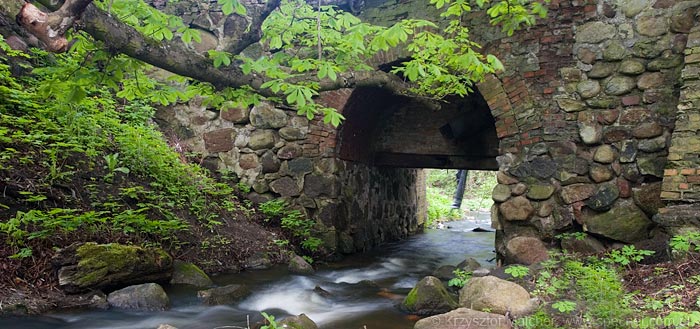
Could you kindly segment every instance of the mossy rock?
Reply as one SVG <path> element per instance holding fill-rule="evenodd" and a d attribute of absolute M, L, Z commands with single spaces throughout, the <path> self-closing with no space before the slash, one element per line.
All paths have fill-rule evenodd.
<path fill-rule="evenodd" d="M 173 260 L 165 251 L 159 248 L 148 248 L 130 245 L 113 244 L 99 244 L 92 242 L 75 244 L 66 248 L 59 250 L 52 260 L 52 264 L 57 268 L 59 285 L 66 293 L 78 293 L 83 291 L 103 289 L 110 290 L 136 284 L 151 282 L 168 282 L 172 276 Z"/>
<path fill-rule="evenodd" d="M 458 307 L 457 303 L 438 278 L 431 276 L 427 276 L 417 283 L 402 302 L 401 307 L 409 313 L 425 316 L 445 313 Z"/>
<path fill-rule="evenodd" d="M 303 329 L 318 329 L 317 324 L 307 316 L 303 313 L 297 316 L 292 316 L 285 318 L 277 324 L 284 328 Z"/>
<path fill-rule="evenodd" d="M 213 285 L 211 278 L 202 270 L 197 266 L 195 264 L 178 261 L 174 261 L 174 269 L 172 278 L 170 282 L 172 284 L 181 284 L 190 285 L 198 287 L 208 287 Z"/>

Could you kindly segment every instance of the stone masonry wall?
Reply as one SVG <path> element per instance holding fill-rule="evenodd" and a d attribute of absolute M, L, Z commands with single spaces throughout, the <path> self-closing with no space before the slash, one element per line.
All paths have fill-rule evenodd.
<path fill-rule="evenodd" d="M 690 21 L 695 20 L 695 26 L 690 28 L 684 54 L 685 66 L 681 73 L 681 84 L 676 126 L 672 136 L 667 165 L 664 174 L 661 196 L 667 205 L 660 209 L 658 214 L 654 217 L 654 221 L 665 227 L 672 234 L 682 233 L 688 230 L 696 230 L 700 226 L 699 213 L 697 203 L 700 199 L 700 135 L 700 71 L 700 17 L 700 11 L 695 7 L 683 13 L 687 23 L 682 27 L 685 31 L 690 25 Z"/>
<path fill-rule="evenodd" d="M 489 44 L 489 48 L 515 52 L 516 48 L 532 50 L 523 58 L 508 60 L 506 66 L 516 64 L 516 68 L 503 76 L 495 77 L 479 86 L 497 118 L 501 148 L 499 182 L 492 195 L 496 203 L 493 210 L 494 227 L 498 230 L 496 247 L 500 257 L 506 261 L 529 263 L 546 257 L 545 247 L 581 248 L 585 251 L 598 251 L 606 244 L 617 242 L 634 243 L 653 237 L 658 222 L 652 221 L 661 206 L 661 184 L 675 126 L 681 73 L 689 32 L 697 20 L 698 1 L 629 0 L 625 1 L 553 1 L 549 20 L 526 32 Z M 586 244 L 575 246 L 556 237 L 560 234 L 577 231 L 589 232 Z M 507 89 L 521 89 L 516 96 Z"/>
<path fill-rule="evenodd" d="M 334 156 L 336 130 L 316 119 L 310 121 L 292 111 L 277 108 L 268 103 L 262 103 L 250 109 L 240 108 L 222 110 L 206 108 L 196 99 L 189 103 L 159 110 L 156 119 L 169 139 L 188 152 L 194 152 L 202 155 L 202 165 L 214 172 L 228 172 L 253 189 L 247 197 L 256 202 L 262 202 L 275 198 L 283 198 L 317 222 L 316 232 L 324 238 L 326 251 L 332 253 L 339 250 L 346 253 L 369 249 L 387 241 L 397 240 L 416 232 L 423 222 L 425 197 L 419 194 L 418 184 L 423 174 L 421 170 L 409 169 L 377 168 L 340 160 Z M 344 102 L 343 91 L 336 91 L 324 99 L 331 105 L 335 102 Z"/>
<path fill-rule="evenodd" d="M 497 230 L 496 249 L 502 261 L 530 263 L 546 257 L 546 247 L 597 251 L 616 242 L 633 243 L 647 239 L 660 232 L 700 227 L 695 208 L 684 203 L 700 199 L 700 171 L 697 140 L 700 120 L 698 11 L 700 0 L 552 0 L 548 17 L 509 37 L 489 25 L 485 14 L 476 11 L 464 20 L 472 25 L 471 36 L 503 61 L 507 71 L 491 76 L 476 86 L 490 107 L 499 141 L 499 184 L 494 191 L 493 225 Z M 326 233 L 328 247 L 346 252 L 364 250 L 383 241 L 402 237 L 416 229 L 421 222 L 414 200 L 421 198 L 414 185 L 421 179 L 419 170 L 378 168 L 336 159 L 337 130 L 316 120 L 309 121 L 289 111 L 263 104 L 254 108 L 219 111 L 193 103 L 170 112 L 160 111 L 163 121 L 170 122 L 170 130 L 192 150 L 205 155 L 204 166 L 230 170 L 255 189 L 250 198 L 261 201 L 274 197 L 285 197 L 319 222 L 319 230 Z M 415 0 L 368 1 L 364 17 L 387 24 L 416 13 L 432 15 L 427 1 Z M 319 102 L 343 110 L 353 90 L 344 89 L 322 94 Z M 372 60 L 375 64 L 391 62 L 402 57 L 401 49 L 380 54 Z M 583 244 L 557 238 L 561 233 L 582 232 L 590 233 Z"/>

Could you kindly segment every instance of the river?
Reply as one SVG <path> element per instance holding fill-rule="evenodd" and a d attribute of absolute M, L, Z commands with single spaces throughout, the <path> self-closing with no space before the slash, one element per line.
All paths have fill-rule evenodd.
<path fill-rule="evenodd" d="M 494 234 L 489 232 L 471 232 L 476 227 L 488 228 L 489 224 L 489 213 L 477 213 L 474 219 L 449 223 L 449 229 L 428 229 L 424 232 L 399 242 L 388 244 L 372 252 L 350 256 L 340 262 L 321 267 L 311 276 L 290 275 L 284 267 L 219 276 L 212 278 L 217 285 L 240 283 L 248 285 L 254 293 L 237 304 L 220 306 L 203 306 L 197 301 L 195 288 L 166 287 L 171 300 L 172 308 L 164 312 L 92 311 L 52 314 L 39 317 L 11 318 L 0 319 L 0 328 L 37 329 L 80 329 L 95 328 L 118 329 L 140 329 L 157 328 L 159 324 L 166 323 L 182 329 L 246 328 L 248 321 L 253 322 L 261 320 L 260 312 L 264 311 L 279 318 L 289 314 L 305 313 L 322 328 L 335 329 L 412 329 L 415 320 L 400 312 L 396 306 L 402 299 L 391 299 L 407 294 L 416 282 L 442 265 L 449 264 L 455 265 L 468 257 L 473 257 L 486 267 L 494 267 L 489 261 L 496 255 L 493 250 Z M 314 292 L 315 287 L 321 287 L 325 292 Z"/>

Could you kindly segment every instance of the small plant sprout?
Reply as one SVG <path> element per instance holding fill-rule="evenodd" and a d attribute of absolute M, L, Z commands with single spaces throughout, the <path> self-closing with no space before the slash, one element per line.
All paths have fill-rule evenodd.
<path fill-rule="evenodd" d="M 565 313 L 566 314 L 570 313 L 576 309 L 576 303 L 571 301 L 559 301 L 552 304 L 552 307 L 561 313 Z"/>
<path fill-rule="evenodd" d="M 529 273 L 529 268 L 521 265 L 517 265 L 506 268 L 504 272 L 511 275 L 512 277 L 517 278 L 521 278 L 527 276 Z"/>

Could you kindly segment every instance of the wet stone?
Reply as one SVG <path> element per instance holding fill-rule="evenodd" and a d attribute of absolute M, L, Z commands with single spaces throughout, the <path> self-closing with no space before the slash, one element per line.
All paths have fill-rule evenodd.
<path fill-rule="evenodd" d="M 661 86 L 665 83 L 664 75 L 659 72 L 654 72 L 652 73 L 645 73 L 640 76 L 637 82 L 637 87 L 642 90 L 652 89 Z"/>
<path fill-rule="evenodd" d="M 667 33 L 669 29 L 669 24 L 667 18 L 663 16 L 643 16 L 636 20 L 637 31 L 642 35 L 652 37 L 660 36 Z"/>
<path fill-rule="evenodd" d="M 528 199 L 523 196 L 519 196 L 510 199 L 507 201 L 499 205 L 500 212 L 506 220 L 513 221 L 518 221 L 527 220 L 534 213 L 534 209 L 532 205 Z"/>
<path fill-rule="evenodd" d="M 640 180 L 642 176 L 636 164 L 636 162 L 632 163 L 622 165 L 622 176 L 626 179 L 633 182 L 636 182 Z"/>
<path fill-rule="evenodd" d="M 286 140 L 291 141 L 301 140 L 305 138 L 306 136 L 306 132 L 301 129 L 293 127 L 284 127 L 279 130 L 280 137 L 281 137 Z"/>
<path fill-rule="evenodd" d="M 670 25 L 671 31 L 679 33 L 686 33 L 690 32 L 692 28 L 695 23 L 695 16 L 692 10 L 686 10 L 672 16 Z"/>
<path fill-rule="evenodd" d="M 568 68 L 564 68 L 560 69 L 560 74 L 563 80 L 567 82 L 571 82 L 580 81 L 582 77 L 582 72 L 581 70 L 577 68 L 567 67 Z"/>
<path fill-rule="evenodd" d="M 655 138 L 649 139 L 640 140 L 638 145 L 638 149 L 642 151 L 650 153 L 660 151 L 666 148 L 666 139 L 663 135 Z"/>
<path fill-rule="evenodd" d="M 593 181 L 597 183 L 607 181 L 613 178 L 613 172 L 611 168 L 607 165 L 603 165 L 595 163 L 590 166 L 590 176 Z"/>
<path fill-rule="evenodd" d="M 492 199 L 496 202 L 503 202 L 507 200 L 511 195 L 511 191 L 508 185 L 501 184 L 497 184 L 494 188 L 492 192 Z"/>
<path fill-rule="evenodd" d="M 683 64 L 683 57 L 680 55 L 673 55 L 666 57 L 658 58 L 648 63 L 647 69 L 651 71 L 657 71 L 665 69 L 670 69 L 679 66 Z"/>
<path fill-rule="evenodd" d="M 257 155 L 251 153 L 249 154 L 245 154 L 241 155 L 239 162 L 239 166 L 244 170 L 252 169 L 257 167 L 259 163 Z"/>
<path fill-rule="evenodd" d="M 662 45 L 658 44 L 658 41 L 653 39 L 645 39 L 637 41 L 633 46 L 632 49 L 634 55 L 638 57 L 652 59 L 658 57 L 664 50 Z"/>
<path fill-rule="evenodd" d="M 624 76 L 617 76 L 612 78 L 606 83 L 605 88 L 605 93 L 609 95 L 613 95 L 617 96 L 625 94 L 629 92 L 636 87 L 636 82 L 633 78 Z"/>
<path fill-rule="evenodd" d="M 276 180 L 269 184 L 272 191 L 279 194 L 283 197 L 299 196 L 300 192 L 300 189 L 295 180 L 289 177 L 283 177 Z"/>
<path fill-rule="evenodd" d="M 623 61 L 620 66 L 619 71 L 624 74 L 631 75 L 638 75 L 644 72 L 645 70 L 645 65 L 641 61 L 633 59 L 629 59 Z"/>
<path fill-rule="evenodd" d="M 268 173 L 272 173 L 277 172 L 280 168 L 281 162 L 272 151 L 268 150 L 260 157 L 260 161 L 262 165 L 262 174 Z"/>
<path fill-rule="evenodd" d="M 637 163 L 639 171 L 642 175 L 652 175 L 660 178 L 663 177 L 663 170 L 665 166 L 666 162 L 666 157 L 654 157 L 650 158 L 638 158 Z"/>
<path fill-rule="evenodd" d="M 632 140 L 627 140 L 622 143 L 622 144 L 619 161 L 622 163 L 630 163 L 635 161 L 636 159 L 637 153 L 636 142 Z"/>
<path fill-rule="evenodd" d="M 560 193 L 562 200 L 567 204 L 571 204 L 575 202 L 584 200 L 592 196 L 595 190 L 595 185 L 591 184 L 574 184 L 563 187 Z"/>
<path fill-rule="evenodd" d="M 221 110 L 221 117 L 222 119 L 236 123 L 244 123 L 248 121 L 250 110 L 246 107 L 234 107 L 230 108 L 225 108 Z"/>
<path fill-rule="evenodd" d="M 518 183 L 511 187 L 511 195 L 516 196 L 518 196 L 524 194 L 527 190 L 528 188 L 526 184 L 522 183 Z"/>
<path fill-rule="evenodd" d="M 251 135 L 248 144 L 249 147 L 254 150 L 267 149 L 273 147 L 275 144 L 275 137 L 272 131 L 268 130 L 258 130 L 251 133 Z"/>
<path fill-rule="evenodd" d="M 614 127 L 608 127 L 604 130 L 603 137 L 603 141 L 610 144 L 618 142 L 624 140 L 629 139 L 630 135 L 631 135 L 629 130 L 623 127 L 618 127 L 612 126 Z"/>
<path fill-rule="evenodd" d="M 599 147 L 595 150 L 594 157 L 594 161 L 601 163 L 608 164 L 613 162 L 614 161 L 615 153 L 613 148 L 609 145 L 603 145 Z"/>
<path fill-rule="evenodd" d="M 648 238 L 649 230 L 652 223 L 642 211 L 631 202 L 619 202 L 613 207 L 609 211 L 590 216 L 584 219 L 588 231 L 597 234 L 616 240 L 628 243 L 644 240 Z"/>
<path fill-rule="evenodd" d="M 516 178 L 512 177 L 501 171 L 500 170 L 497 174 L 497 180 L 499 184 L 504 184 L 509 185 L 514 184 L 519 182 Z"/>
<path fill-rule="evenodd" d="M 557 169 L 557 164 L 552 160 L 548 158 L 543 157 L 539 157 L 531 160 L 532 175 L 537 178 L 543 179 L 548 178 L 553 176 Z"/>
<path fill-rule="evenodd" d="M 618 61 L 624 58 L 626 54 L 626 50 L 624 46 L 618 41 L 613 41 L 604 49 L 603 54 L 603 59 L 607 61 Z"/>
<path fill-rule="evenodd" d="M 595 80 L 585 80 L 577 83 L 577 91 L 582 98 L 586 99 L 591 98 L 595 96 L 600 93 L 601 89 L 600 83 Z"/>
<path fill-rule="evenodd" d="M 555 188 L 551 185 L 535 184 L 530 186 L 529 191 L 528 189 L 527 197 L 532 200 L 545 200 L 551 197 L 555 190 Z"/>
<path fill-rule="evenodd" d="M 250 121 L 252 125 L 258 128 L 279 128 L 284 127 L 287 123 L 287 116 L 285 112 L 279 109 L 274 108 L 271 104 L 264 102 L 255 106 L 250 113 Z"/>
<path fill-rule="evenodd" d="M 286 145 L 279 149 L 277 153 L 277 157 L 280 159 L 287 160 L 295 158 L 301 156 L 303 153 L 303 149 L 300 145 L 291 143 Z"/>
<path fill-rule="evenodd" d="M 313 198 L 321 196 L 334 197 L 337 193 L 337 179 L 333 176 L 329 176 L 307 175 L 304 180 L 304 191 L 306 195 Z"/>
<path fill-rule="evenodd" d="M 229 151 L 233 149 L 233 141 L 235 133 L 234 129 L 228 128 L 224 128 L 226 129 L 221 129 L 204 133 L 203 136 L 205 147 L 208 152 L 212 153 L 221 152 L 225 152 Z"/>
<path fill-rule="evenodd" d="M 565 97 L 561 97 L 556 99 L 556 101 L 559 106 L 563 111 L 568 112 L 577 112 L 582 111 L 586 109 L 585 104 L 584 102 L 571 98 Z"/>
<path fill-rule="evenodd" d="M 599 211 L 606 211 L 610 209 L 615 202 L 619 197 L 619 191 L 616 185 L 612 184 L 602 184 L 595 192 L 585 203 L 588 207 L 594 210 Z"/>
<path fill-rule="evenodd" d="M 312 172 L 313 168 L 313 164 L 310 158 L 296 158 L 288 162 L 288 168 L 289 172 L 293 175 L 301 175 Z"/>
<path fill-rule="evenodd" d="M 577 43 L 598 43 L 607 39 L 613 38 L 616 33 L 616 28 L 612 25 L 599 21 L 593 21 L 595 22 L 590 22 L 577 27 L 575 38 Z"/>
<path fill-rule="evenodd" d="M 603 62 L 598 62 L 593 65 L 592 69 L 586 74 L 590 78 L 605 78 L 611 75 L 616 70 L 617 65 L 613 63 Z"/>
<path fill-rule="evenodd" d="M 646 122 L 648 123 L 643 123 L 634 128 L 632 132 L 632 136 L 640 139 L 657 137 L 663 135 L 663 128 L 656 122 Z"/>
<path fill-rule="evenodd" d="M 579 134 L 583 142 L 588 145 L 597 144 L 601 142 L 603 135 L 603 130 L 601 126 L 596 124 L 587 124 L 579 123 Z"/>
<path fill-rule="evenodd" d="M 623 0 L 619 2 L 619 4 L 622 11 L 626 17 L 631 18 L 635 16 L 641 12 L 651 4 L 652 0 Z"/>

